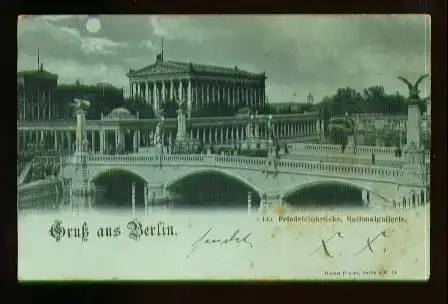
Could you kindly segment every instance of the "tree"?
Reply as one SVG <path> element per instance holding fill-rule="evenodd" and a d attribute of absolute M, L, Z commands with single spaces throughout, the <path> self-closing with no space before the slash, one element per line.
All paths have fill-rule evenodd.
<path fill-rule="evenodd" d="M 135 115 L 138 113 L 140 118 L 142 118 L 151 119 L 156 117 L 153 107 L 148 103 L 144 100 L 140 98 L 127 98 L 124 103 L 124 107 L 128 109 L 131 113 Z"/>
<path fill-rule="evenodd" d="M 176 118 L 177 116 L 178 105 L 176 101 L 173 99 L 168 99 L 162 106 L 162 108 L 164 115 L 165 118 Z"/>
<path fill-rule="evenodd" d="M 406 98 L 398 93 L 390 94 L 386 93 L 383 86 L 371 86 L 359 92 L 349 87 L 339 88 L 333 96 L 327 96 L 322 99 L 322 101 L 314 105 L 311 110 L 318 111 L 323 117 L 325 126 L 325 130 L 327 130 L 328 120 L 332 117 L 338 115 L 361 113 L 378 113 L 394 115 L 399 114 L 405 114 L 407 110 Z"/>

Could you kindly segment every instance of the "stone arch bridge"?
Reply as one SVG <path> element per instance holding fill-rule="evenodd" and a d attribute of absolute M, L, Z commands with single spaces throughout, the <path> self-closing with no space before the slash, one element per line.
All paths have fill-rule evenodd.
<path fill-rule="evenodd" d="M 277 203 L 288 196 L 301 189 L 320 184 L 341 184 L 350 185 L 363 191 L 363 201 L 371 207 L 384 208 L 406 208 L 425 203 L 428 196 L 426 189 L 418 170 L 404 167 L 396 168 L 381 166 L 335 163 L 327 163 L 320 161 L 291 160 L 232 156 L 208 155 L 164 155 L 160 156 L 152 155 L 90 155 L 86 157 L 88 179 L 92 182 L 104 174 L 113 170 L 127 171 L 140 177 L 147 183 L 149 191 L 159 198 L 167 197 L 167 189 L 177 181 L 192 175 L 203 172 L 217 172 L 233 178 L 248 186 L 271 203 Z M 73 183 L 82 183 L 82 174 L 75 163 L 68 158 L 61 172 L 63 177 L 71 179 Z"/>

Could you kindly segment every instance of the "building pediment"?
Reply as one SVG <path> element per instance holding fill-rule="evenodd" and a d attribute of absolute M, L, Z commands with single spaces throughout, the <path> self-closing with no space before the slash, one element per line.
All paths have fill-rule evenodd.
<path fill-rule="evenodd" d="M 162 62 L 158 62 L 158 63 L 153 64 L 142 69 L 135 71 L 130 71 L 129 75 L 136 76 L 141 76 L 151 74 L 164 74 L 177 73 L 181 73 L 188 72 L 187 70 L 180 67 L 175 66 L 171 66 Z"/>

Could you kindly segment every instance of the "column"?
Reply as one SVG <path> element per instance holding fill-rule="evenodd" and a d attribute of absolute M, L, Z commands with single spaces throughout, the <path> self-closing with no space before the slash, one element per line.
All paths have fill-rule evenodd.
<path fill-rule="evenodd" d="M 59 132 L 55 131 L 53 132 L 54 134 L 54 149 L 56 150 L 58 149 L 58 145 L 57 134 Z"/>
<path fill-rule="evenodd" d="M 206 89 L 206 103 L 209 104 L 210 102 L 210 84 L 207 80 Z"/>
<path fill-rule="evenodd" d="M 249 84 L 246 80 L 244 87 L 245 91 L 246 105 L 249 106 L 250 106 L 249 90 L 250 90 Z"/>
<path fill-rule="evenodd" d="M 173 100 L 174 98 L 174 83 L 173 79 L 170 79 L 170 99 Z"/>
<path fill-rule="evenodd" d="M 116 151 L 119 146 L 119 134 L 118 130 L 114 130 L 115 140 L 115 145 Z"/>
<path fill-rule="evenodd" d="M 134 130 L 133 135 L 133 152 L 136 153 L 138 152 L 138 139 L 137 130 Z"/>
<path fill-rule="evenodd" d="M 191 116 L 191 110 L 192 94 L 191 89 L 192 91 L 191 83 L 191 79 L 188 79 L 187 97 L 187 114 L 189 119 Z"/>
<path fill-rule="evenodd" d="M 71 151 L 72 151 L 73 147 L 72 146 L 72 140 L 70 132 L 71 133 L 70 131 L 67 131 L 66 135 L 68 143 L 68 150 Z"/>
<path fill-rule="evenodd" d="M 158 110 L 159 108 L 158 102 L 157 85 L 156 81 L 154 81 L 153 84 L 153 105 L 154 109 Z"/>
<path fill-rule="evenodd" d="M 183 90 L 182 79 L 180 79 L 179 82 L 179 86 L 178 90 L 179 92 L 178 91 L 179 99 L 182 100 L 183 98 Z"/>
<path fill-rule="evenodd" d="M 232 100 L 233 106 L 235 109 L 236 101 L 236 94 L 235 90 L 236 92 L 235 86 L 236 88 L 235 83 L 236 82 L 232 82 Z"/>
<path fill-rule="evenodd" d="M 99 135 L 100 137 L 100 154 L 104 154 L 105 142 L 105 131 L 100 129 Z"/>
<path fill-rule="evenodd" d="M 166 92 L 165 81 L 162 80 L 162 86 L 161 91 L 162 89 L 161 96 L 161 102 L 162 104 L 166 102 Z"/>
<path fill-rule="evenodd" d="M 92 138 L 92 153 L 95 153 L 96 151 L 96 133 L 93 129 L 91 133 L 92 135 L 91 134 Z"/>
<path fill-rule="evenodd" d="M 252 81 L 249 81 L 249 103 L 251 107 L 255 107 L 253 90 L 253 85 Z"/>
<path fill-rule="evenodd" d="M 145 99 L 146 103 L 151 104 L 151 97 L 150 86 L 149 82 L 145 82 L 145 94 L 146 98 Z"/>

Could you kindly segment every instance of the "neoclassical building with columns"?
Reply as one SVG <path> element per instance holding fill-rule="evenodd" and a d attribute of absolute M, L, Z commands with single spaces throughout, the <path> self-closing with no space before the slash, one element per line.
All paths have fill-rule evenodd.
<path fill-rule="evenodd" d="M 241 108 L 248 107 L 255 110 L 263 107 L 265 103 L 265 83 L 266 77 L 265 73 L 254 73 L 242 70 L 237 67 L 232 68 L 190 63 L 163 60 L 163 56 L 158 54 L 154 63 L 137 70 L 129 70 L 128 74 L 131 96 L 142 99 L 153 106 L 155 113 L 167 100 L 185 100 L 187 107 L 187 118 L 192 117 L 202 109 L 206 107 L 215 106 L 219 108 L 225 106 L 232 109 L 234 114 Z"/>

